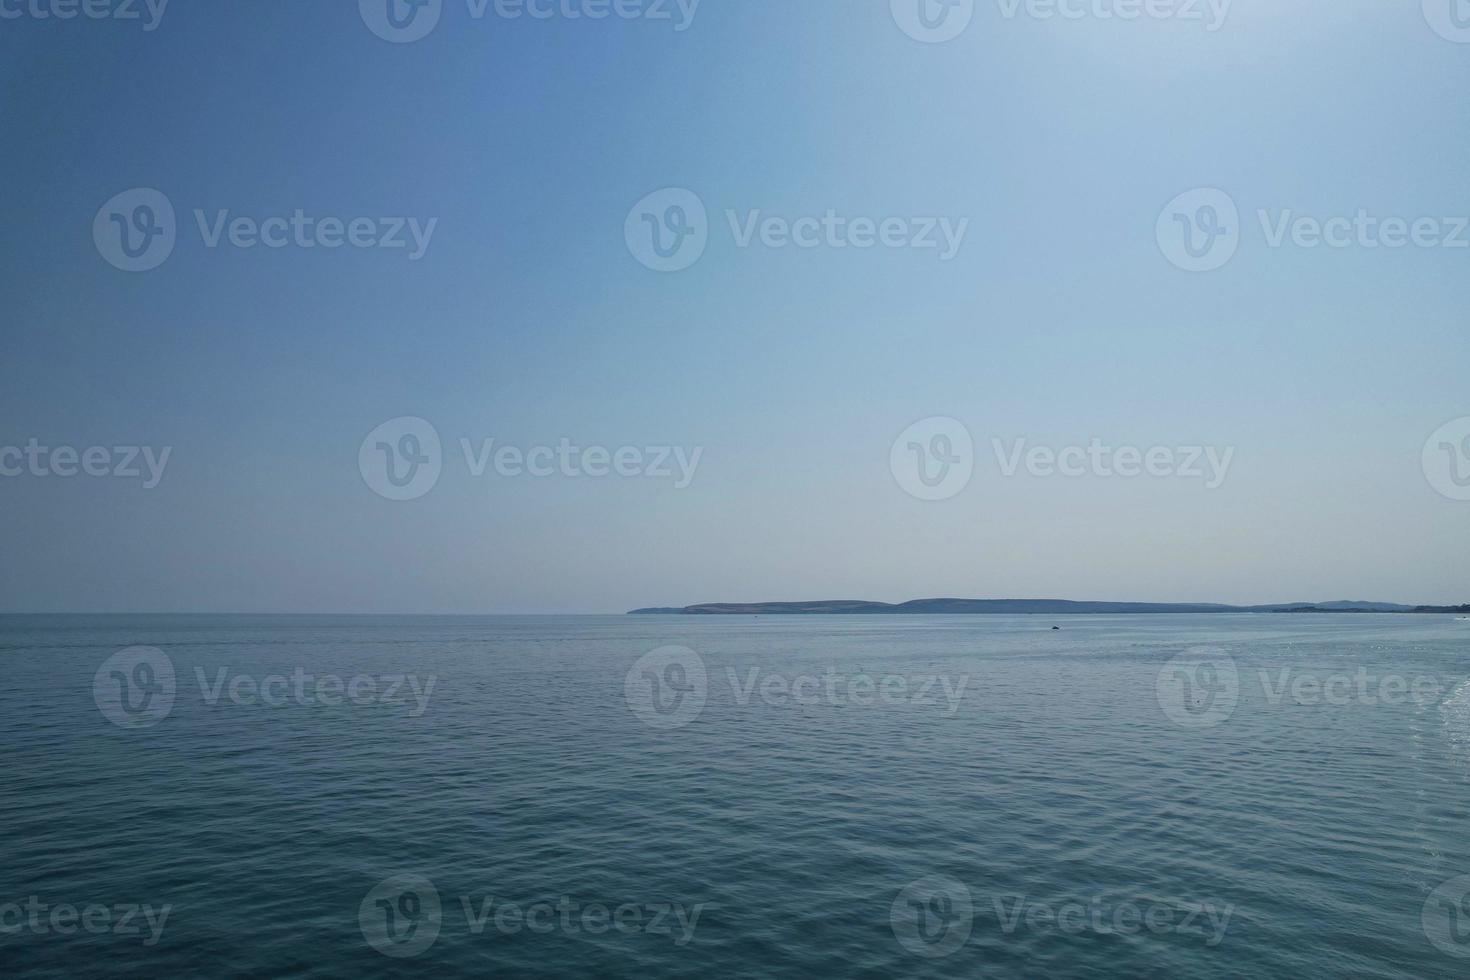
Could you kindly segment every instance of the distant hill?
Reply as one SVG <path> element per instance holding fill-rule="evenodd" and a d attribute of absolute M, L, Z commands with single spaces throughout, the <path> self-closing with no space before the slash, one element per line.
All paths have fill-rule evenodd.
<path fill-rule="evenodd" d="M 1242 606 L 1206 603 L 1167 603 L 1080 601 L 1049 599 L 985 599 L 929 598 L 895 604 L 860 600 L 825 600 L 802 602 L 709 603 L 682 607 L 655 607 L 631 610 L 630 614 L 731 615 L 994 614 L 1139 614 L 1251 612 L 1260 613 L 1292 612 L 1347 613 L 1470 612 L 1470 606 L 1449 607 L 1415 606 L 1383 602 L 1343 601 Z"/>
<path fill-rule="evenodd" d="M 1293 603 L 1280 606 L 1267 606 L 1249 607 L 1254 610 L 1275 611 L 1359 612 L 1409 612 L 1428 607 L 1417 607 L 1408 605 L 1379 602 L 1355 601 L 1336 601 L 1320 603 Z"/>

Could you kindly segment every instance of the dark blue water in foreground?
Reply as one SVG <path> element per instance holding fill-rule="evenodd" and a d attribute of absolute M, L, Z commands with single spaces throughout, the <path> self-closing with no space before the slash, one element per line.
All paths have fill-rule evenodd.
<path fill-rule="evenodd" d="M 1128 617 L 607 618 L 1 617 L 0 975 L 36 977 L 181 976 L 1070 977 L 1463 977 L 1470 973 L 1470 839 L 1470 623 L 1429 616 L 1224 615 Z"/>

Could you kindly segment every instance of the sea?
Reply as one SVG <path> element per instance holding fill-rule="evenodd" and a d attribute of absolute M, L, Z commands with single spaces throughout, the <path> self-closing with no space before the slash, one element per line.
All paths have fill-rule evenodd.
<path fill-rule="evenodd" d="M 1103 616 L 0 616 L 0 975 L 7 977 L 658 977 L 1465 978 L 1470 959 L 1470 622 L 1427 614 L 1277 614 Z"/>

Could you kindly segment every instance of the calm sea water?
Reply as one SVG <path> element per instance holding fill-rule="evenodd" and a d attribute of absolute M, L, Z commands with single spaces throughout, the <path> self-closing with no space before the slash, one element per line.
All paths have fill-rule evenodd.
<path fill-rule="evenodd" d="M 1464 977 L 1470 969 L 1470 785 L 1470 624 L 1449 617 L 1224 615 L 1121 617 L 558 617 L 554 618 L 0 617 L 0 724 L 6 761 L 0 811 L 0 974 L 31 977 L 464 975 L 538 977 Z"/>

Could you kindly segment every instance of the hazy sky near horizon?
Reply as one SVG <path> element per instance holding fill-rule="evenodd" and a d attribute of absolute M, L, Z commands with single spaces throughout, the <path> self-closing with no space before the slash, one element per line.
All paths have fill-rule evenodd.
<path fill-rule="evenodd" d="M 599 612 L 710 601 L 947 596 L 1246 602 L 1318 600 L 1470 601 L 1470 502 L 1435 488 L 1470 471 L 1470 440 L 1439 474 L 1422 453 L 1435 430 L 1470 415 L 1470 247 L 1384 246 L 1381 229 L 1340 247 L 1271 241 L 1273 227 L 1302 218 L 1436 219 L 1423 234 L 1470 241 L 1456 217 L 1470 215 L 1470 47 L 1436 33 L 1418 0 L 1234 0 L 1218 29 L 1180 17 L 1102 18 L 1114 0 L 1069 0 L 1070 19 L 981 0 L 964 32 L 942 44 L 912 38 L 887 1 L 702 0 L 692 17 L 577 19 L 590 0 L 559 0 L 548 19 L 510 18 L 450 0 L 422 40 L 391 44 L 369 29 L 373 2 L 169 4 L 158 23 L 35 16 L 51 0 L 1 0 L 0 67 L 8 219 L 0 227 L 0 468 L 5 447 L 111 447 L 172 447 L 160 479 L 65 474 L 65 458 L 0 478 L 0 611 Z M 1230 461 L 1216 487 L 1207 476 L 1005 471 L 1019 439 L 1030 447 L 1208 447 Z M 401 222 L 407 247 L 302 247 L 294 229 L 280 248 L 208 241 L 219 220 L 293 218 L 370 220 L 374 238 Z M 912 423 L 954 418 L 974 440 L 969 483 L 936 501 L 898 473 Z M 647 475 L 530 475 L 464 458 L 492 438 L 494 447 L 604 447 Z M 1185 271 L 1166 234 L 1179 221 L 1209 231 L 1195 188 L 1219 188 L 1238 209 L 1233 256 L 1212 271 Z M 437 482 L 414 500 L 389 500 L 373 467 L 425 446 L 386 422 L 423 418 L 441 440 Z M 152 270 L 124 272 L 98 241 L 152 229 L 135 188 L 157 189 L 175 210 L 173 250 Z M 705 207 L 703 255 L 681 271 L 658 272 L 637 231 L 684 228 L 663 188 L 687 189 Z M 909 239 L 964 229 L 957 249 L 856 245 L 855 219 L 892 219 Z M 805 248 L 740 238 L 759 219 L 837 216 Z"/>

